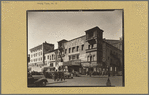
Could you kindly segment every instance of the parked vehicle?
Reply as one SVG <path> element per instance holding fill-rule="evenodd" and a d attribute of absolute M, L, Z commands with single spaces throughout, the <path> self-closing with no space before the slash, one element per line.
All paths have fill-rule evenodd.
<path fill-rule="evenodd" d="M 48 82 L 47 79 L 40 75 L 35 75 L 35 76 L 28 72 L 28 87 L 39 86 L 46 86 L 47 82 Z"/>
<path fill-rule="evenodd" d="M 73 78 L 73 74 L 69 72 L 64 72 L 65 79 L 66 78 Z"/>
<path fill-rule="evenodd" d="M 43 67 L 42 70 L 43 73 L 46 78 L 54 78 L 55 67 L 51 67 L 47 66 L 48 67 Z"/>
<path fill-rule="evenodd" d="M 45 73 L 44 71 L 44 76 L 47 78 L 52 78 L 53 80 L 54 76 L 54 71 L 46 71 Z"/>
<path fill-rule="evenodd" d="M 99 75 L 99 72 L 92 72 L 92 75 Z"/>
<path fill-rule="evenodd" d="M 80 72 L 74 71 L 73 76 L 78 77 L 82 76 L 78 73 Z"/>
<path fill-rule="evenodd" d="M 43 73 L 42 72 L 32 71 L 31 74 L 34 75 L 43 75 Z"/>

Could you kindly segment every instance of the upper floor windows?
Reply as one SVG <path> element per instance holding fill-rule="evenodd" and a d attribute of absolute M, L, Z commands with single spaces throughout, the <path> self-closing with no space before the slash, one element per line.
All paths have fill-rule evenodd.
<path fill-rule="evenodd" d="M 73 53 L 75 51 L 75 47 L 73 47 L 72 50 Z"/>
<path fill-rule="evenodd" d="M 78 45 L 76 51 L 79 51 L 79 47 Z"/>
<path fill-rule="evenodd" d="M 69 60 L 74 60 L 79 59 L 79 54 L 75 55 L 73 55 L 69 56 Z"/>
<path fill-rule="evenodd" d="M 77 55 L 77 59 L 79 59 L 79 55 Z"/>
<path fill-rule="evenodd" d="M 95 55 L 92 55 L 87 57 L 87 61 L 95 61 Z"/>
<path fill-rule="evenodd" d="M 52 53 L 52 61 L 54 59 L 54 55 Z"/>
<path fill-rule="evenodd" d="M 67 49 L 65 49 L 65 55 L 67 53 Z"/>
<path fill-rule="evenodd" d="M 93 45 L 92 43 L 91 48 L 94 48 L 94 44 Z"/>
<path fill-rule="evenodd" d="M 69 54 L 71 52 L 71 48 L 69 48 Z"/>
<path fill-rule="evenodd" d="M 69 56 L 69 60 L 71 60 L 71 56 Z"/>
<path fill-rule="evenodd" d="M 90 45 L 88 45 L 88 49 L 90 49 Z"/>
<path fill-rule="evenodd" d="M 82 51 L 84 49 L 84 45 L 82 45 Z"/>

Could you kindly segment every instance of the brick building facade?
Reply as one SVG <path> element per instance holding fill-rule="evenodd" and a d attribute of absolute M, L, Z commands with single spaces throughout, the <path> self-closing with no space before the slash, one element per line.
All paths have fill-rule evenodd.
<path fill-rule="evenodd" d="M 54 46 L 50 49 L 49 50 L 47 46 L 47 50 L 42 57 L 46 58 L 45 59 L 41 61 L 46 65 L 59 69 L 60 68 L 70 72 L 77 71 L 82 74 L 86 74 L 89 71 L 96 72 L 109 71 L 110 69 L 111 74 L 114 75 L 119 71 L 122 70 L 122 63 L 123 65 L 122 58 L 122 40 L 118 40 L 112 41 L 114 40 L 103 39 L 103 32 L 105 32 L 98 27 L 95 27 L 86 31 L 85 30 L 85 35 L 68 41 L 64 39 L 58 42 L 58 49 L 55 49 L 54 51 Z M 36 48 L 31 49 L 31 51 L 35 51 L 38 47 L 34 47 Z M 45 49 L 39 48 L 40 52 L 44 50 Z M 36 54 L 35 53 L 35 52 L 31 54 L 32 55 Z M 31 58 L 32 61 L 35 58 Z M 51 45 L 48 46 L 51 47 Z"/>

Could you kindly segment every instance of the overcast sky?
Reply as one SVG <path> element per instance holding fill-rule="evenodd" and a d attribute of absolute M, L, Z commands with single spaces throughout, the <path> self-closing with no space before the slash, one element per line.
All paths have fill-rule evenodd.
<path fill-rule="evenodd" d="M 101 29 L 104 30 L 103 34 L 103 38 L 110 39 L 116 39 L 118 40 L 122 35 L 122 10 L 117 10 L 113 11 L 66 11 L 68 12 L 62 11 L 56 12 L 51 11 L 45 12 L 39 11 L 41 12 L 36 11 L 32 12 L 28 12 L 28 50 L 32 48 L 41 44 L 46 41 L 46 42 L 54 44 L 56 49 L 58 45 L 57 42 L 63 39 L 69 40 L 85 35 L 85 31 L 92 28 L 97 26 Z"/>

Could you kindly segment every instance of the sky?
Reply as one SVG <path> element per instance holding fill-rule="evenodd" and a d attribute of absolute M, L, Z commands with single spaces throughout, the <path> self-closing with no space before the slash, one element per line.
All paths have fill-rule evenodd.
<path fill-rule="evenodd" d="M 55 45 L 55 50 L 58 46 L 58 44 L 57 42 L 63 39 L 69 40 L 85 35 L 85 31 L 92 28 L 97 26 L 104 31 L 103 34 L 103 38 L 109 39 L 113 39 L 118 40 L 121 36 L 122 38 L 122 10 L 116 10 L 114 11 L 57 11 L 45 11 L 47 12 L 41 11 L 33 11 L 28 12 L 28 51 L 32 48 L 41 44 L 46 41 L 47 43 L 51 43 Z"/>

